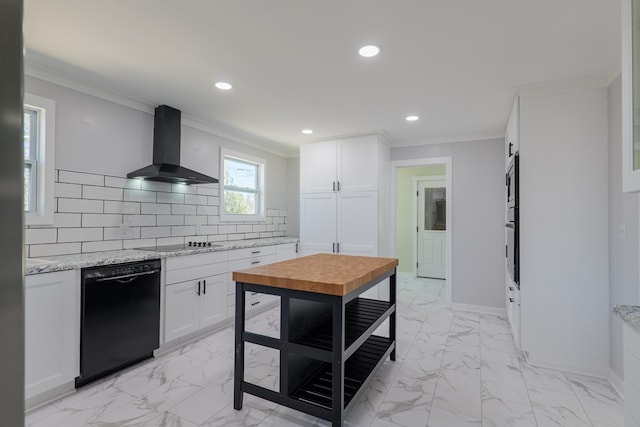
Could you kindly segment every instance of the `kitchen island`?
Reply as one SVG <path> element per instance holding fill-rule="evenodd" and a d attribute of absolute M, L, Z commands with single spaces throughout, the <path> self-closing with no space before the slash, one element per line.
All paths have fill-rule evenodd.
<path fill-rule="evenodd" d="M 395 361 L 396 339 L 396 275 L 397 259 L 326 254 L 318 254 L 232 273 L 236 285 L 234 392 L 234 408 L 240 410 L 243 404 L 243 393 L 248 393 L 332 422 L 333 427 L 341 426 L 345 417 L 366 387 L 373 373 L 388 358 Z M 280 296 L 280 337 L 276 338 L 245 331 L 246 292 L 256 292 Z M 275 391 L 244 381 L 245 358 L 245 343 L 252 343 L 279 351 L 279 390 Z M 389 278 L 389 301 L 361 298 L 360 294 Z M 387 318 L 389 322 L 388 336 L 373 334 Z"/>

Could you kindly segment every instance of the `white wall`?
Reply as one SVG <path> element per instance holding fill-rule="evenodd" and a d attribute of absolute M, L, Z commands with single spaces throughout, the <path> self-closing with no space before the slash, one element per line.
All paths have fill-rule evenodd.
<path fill-rule="evenodd" d="M 613 305 L 618 304 L 634 305 L 640 303 L 638 264 L 639 231 L 638 226 L 639 216 L 638 203 L 639 199 L 637 193 L 622 193 L 622 161 L 621 108 L 621 80 L 619 76 L 610 86 L 608 90 L 609 120 L 609 143 L 608 147 L 609 157 L 609 268 L 609 352 L 611 369 L 618 377 L 623 378 L 623 364 L 622 320 L 612 312 Z M 620 224 L 627 226 L 626 239 L 618 238 Z"/>
<path fill-rule="evenodd" d="M 452 295 L 452 303 L 457 304 L 465 304 L 505 309 L 504 244 L 504 139 L 391 148 L 391 161 L 435 157 L 452 157 Z"/>
<path fill-rule="evenodd" d="M 123 177 L 129 172 L 151 164 L 153 136 L 153 115 L 32 77 L 26 76 L 25 81 L 25 92 L 56 100 L 56 169 L 100 174 Z M 287 209 L 287 159 L 222 137 L 183 125 L 182 130 L 181 162 L 183 166 L 214 177 L 219 178 L 219 148 L 223 146 L 259 157 L 267 160 L 267 208 Z"/>

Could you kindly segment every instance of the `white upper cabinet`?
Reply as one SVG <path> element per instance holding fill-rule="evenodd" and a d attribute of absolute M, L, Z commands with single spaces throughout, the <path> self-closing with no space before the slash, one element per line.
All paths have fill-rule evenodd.
<path fill-rule="evenodd" d="M 302 145 L 300 149 L 300 165 L 301 193 L 310 193 L 331 192 L 335 191 L 337 171 L 337 166 L 336 141 L 326 141 Z"/>
<path fill-rule="evenodd" d="M 347 191 L 370 191 L 378 189 L 378 176 L 379 152 L 378 137 L 374 135 L 342 139 L 334 141 L 326 141 L 306 144 L 301 147 L 300 175 L 301 179 L 301 193 L 313 193 Z"/>

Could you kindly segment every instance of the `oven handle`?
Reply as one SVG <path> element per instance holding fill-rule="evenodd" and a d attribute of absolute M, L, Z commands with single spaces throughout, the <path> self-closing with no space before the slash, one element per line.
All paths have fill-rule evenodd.
<path fill-rule="evenodd" d="M 131 274 L 127 275 L 117 276 L 111 277 L 99 278 L 94 281 L 99 282 L 114 280 L 119 280 L 129 278 L 134 278 L 139 276 L 155 274 L 161 270 L 152 270 L 152 271 L 136 273 Z"/>

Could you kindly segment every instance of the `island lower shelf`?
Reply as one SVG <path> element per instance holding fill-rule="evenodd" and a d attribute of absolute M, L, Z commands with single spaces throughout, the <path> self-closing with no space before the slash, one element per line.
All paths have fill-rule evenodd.
<path fill-rule="evenodd" d="M 395 347 L 395 343 L 388 338 L 372 335 L 365 342 L 347 361 L 345 365 L 344 382 L 344 407 L 346 408 L 362 387 L 367 383 L 371 373 L 381 364 Z M 292 394 L 292 397 L 308 403 L 314 404 L 330 410 L 332 409 L 332 386 L 333 382 L 332 367 L 331 363 L 324 363 L 311 378 Z"/>

